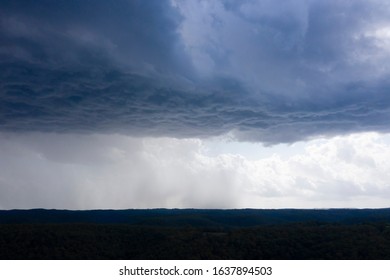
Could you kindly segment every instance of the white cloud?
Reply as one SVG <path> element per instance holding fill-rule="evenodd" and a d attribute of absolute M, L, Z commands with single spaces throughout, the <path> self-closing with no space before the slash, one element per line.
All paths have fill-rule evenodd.
<path fill-rule="evenodd" d="M 389 136 L 372 133 L 366 133 L 311 141 L 297 147 L 291 146 L 285 154 L 280 146 L 266 148 L 268 155 L 258 159 L 249 158 L 242 154 L 233 154 L 226 151 L 213 153 L 207 145 L 207 141 L 194 139 L 154 138 L 135 138 L 117 135 L 74 135 L 36 134 L 2 134 L 0 138 L 1 155 L 0 166 L 0 206 L 4 208 L 32 208 L 36 207 L 81 209 L 98 208 L 144 208 L 167 207 L 226 208 L 275 208 L 296 207 L 300 208 L 345 207 L 386 207 L 390 201 L 390 162 L 390 145 Z"/>

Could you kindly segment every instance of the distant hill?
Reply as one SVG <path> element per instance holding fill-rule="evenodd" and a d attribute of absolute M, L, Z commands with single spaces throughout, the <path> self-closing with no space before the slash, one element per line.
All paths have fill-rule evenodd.
<path fill-rule="evenodd" d="M 0 224 L 46 224 L 81 223 L 104 224 L 122 224 L 142 226 L 185 227 L 249 227 L 267 225 L 277 225 L 293 223 L 305 223 L 309 222 L 320 223 L 356 224 L 374 222 L 379 222 L 390 223 L 390 208 L 383 209 L 312 209 L 308 210 L 300 209 L 248 209 L 226 210 L 190 209 L 156 209 L 138 210 L 134 209 L 128 210 L 82 210 L 78 211 L 66 210 L 52 210 L 42 209 L 20 210 L 0 210 Z"/>

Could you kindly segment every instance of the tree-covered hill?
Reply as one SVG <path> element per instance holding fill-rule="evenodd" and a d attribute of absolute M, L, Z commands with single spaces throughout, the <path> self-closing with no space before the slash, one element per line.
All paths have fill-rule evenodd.
<path fill-rule="evenodd" d="M 302 223 L 285 225 L 251 227 L 228 229 L 215 229 L 196 227 L 156 227 L 104 224 L 24 224 L 0 225 L 0 259 L 156 259 L 298 259 L 302 260 L 311 259 L 390 259 L 390 227 L 384 224 L 369 224 L 351 225 Z"/>
<path fill-rule="evenodd" d="M 351 209 L 305 210 L 290 209 L 278 210 L 257 210 L 253 209 L 233 210 L 167 209 L 137 210 L 102 210 L 80 211 L 35 209 L 33 210 L 18 210 L 0 211 L 0 259 L 390 259 L 390 209 Z"/>

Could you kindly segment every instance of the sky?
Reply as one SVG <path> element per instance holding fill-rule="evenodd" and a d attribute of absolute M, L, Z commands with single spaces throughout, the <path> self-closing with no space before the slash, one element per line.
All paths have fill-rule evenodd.
<path fill-rule="evenodd" d="M 118 0 L 114 1 L 94 0 L 1 0 L 0 5 L 0 209 L 56 208 L 61 209 L 192 208 L 377 208 L 390 206 L 390 19 L 390 2 L 383 0 L 257 0 Z"/>

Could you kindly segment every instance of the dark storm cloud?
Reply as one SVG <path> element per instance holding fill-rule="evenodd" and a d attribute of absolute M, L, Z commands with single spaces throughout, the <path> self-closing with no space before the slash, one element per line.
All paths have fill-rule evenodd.
<path fill-rule="evenodd" d="M 27 131 L 92 133 L 97 132 L 130 134 L 140 136 L 206 137 L 232 132 L 239 139 L 271 143 L 295 141 L 317 136 L 364 131 L 389 131 L 390 108 L 389 85 L 390 40 L 388 23 L 389 7 L 379 1 L 287 1 L 284 6 L 271 1 L 228 1 L 224 2 L 172 1 L 0 1 L 0 129 L 4 131 Z M 210 6 L 200 9 L 205 3 Z"/>
<path fill-rule="evenodd" d="M 2 55 L 7 54 L 13 56 L 12 63 L 18 58 L 22 60 L 53 67 L 66 66 L 74 68 L 85 67 L 108 67 L 105 63 L 113 63 L 112 59 L 117 58 L 116 65 L 121 62 L 125 65 L 142 70 L 141 67 L 152 67 L 170 69 L 181 63 L 180 50 L 180 45 L 177 39 L 176 28 L 180 18 L 179 14 L 170 7 L 166 1 L 129 1 L 121 0 L 110 3 L 102 0 L 90 1 L 61 1 L 42 0 L 38 1 L 2 1 L 1 6 Z"/>

